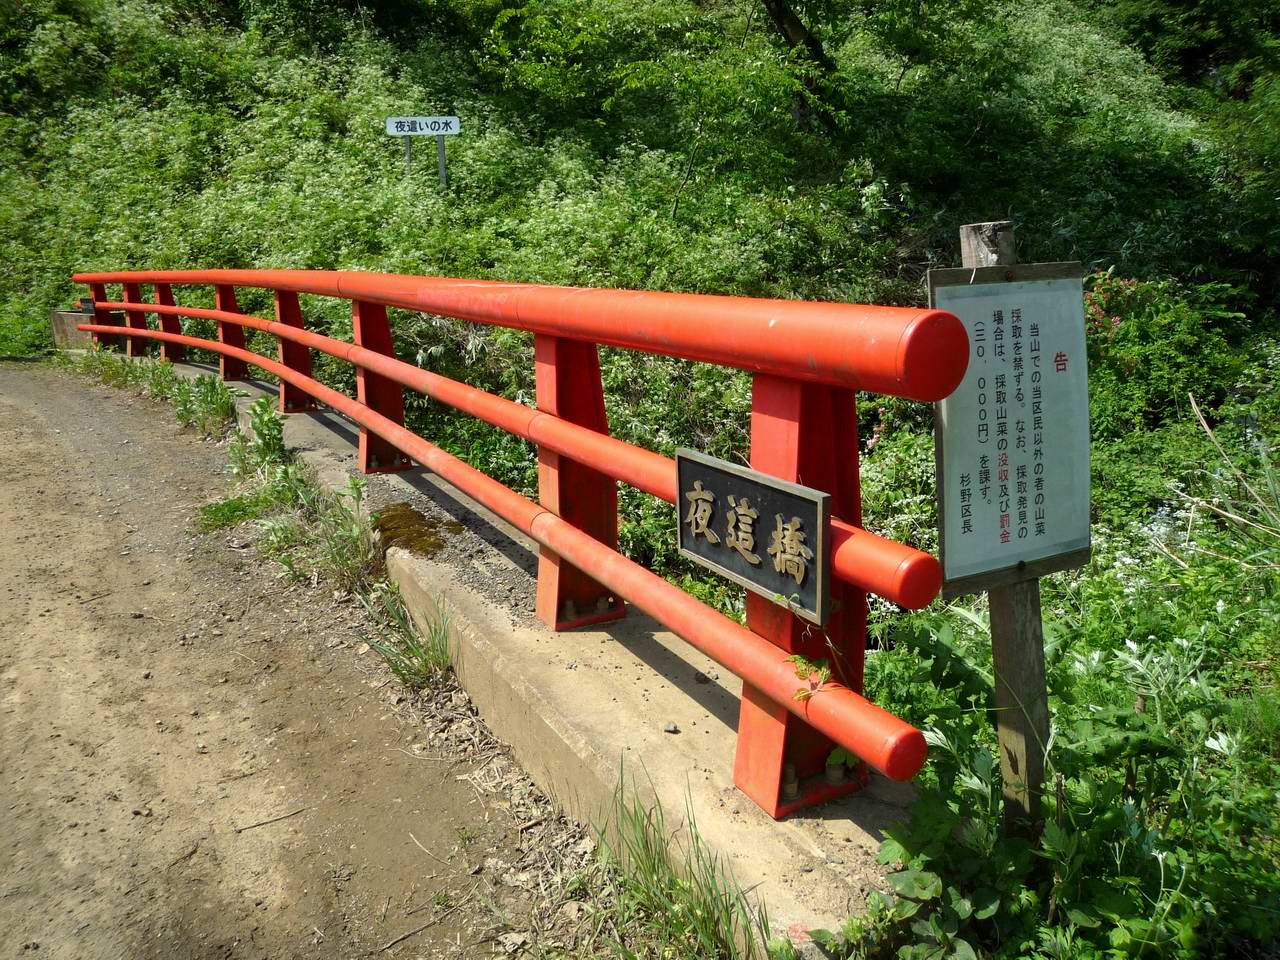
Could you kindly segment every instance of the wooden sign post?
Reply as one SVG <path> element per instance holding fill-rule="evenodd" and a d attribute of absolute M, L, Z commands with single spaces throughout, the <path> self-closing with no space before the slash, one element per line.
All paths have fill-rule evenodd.
<path fill-rule="evenodd" d="M 1084 565 L 1089 559 L 1089 460 L 1088 405 L 1081 269 L 1078 263 L 1016 265 L 1012 222 L 968 224 L 960 228 L 963 268 L 929 271 L 930 304 L 957 313 L 970 335 L 970 363 L 964 382 L 936 408 L 940 543 L 944 573 L 943 597 L 951 598 L 984 590 L 988 592 L 1006 834 L 1035 832 L 1043 783 L 1049 724 L 1039 583 L 1041 575 Z"/>

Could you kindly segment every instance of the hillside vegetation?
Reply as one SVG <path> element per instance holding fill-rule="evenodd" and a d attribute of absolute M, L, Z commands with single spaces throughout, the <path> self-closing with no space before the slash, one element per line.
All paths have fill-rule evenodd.
<path fill-rule="evenodd" d="M 1094 455 L 1095 560 L 1087 570 L 1044 582 L 1054 733 L 1042 840 L 1002 839 L 990 717 L 991 663 L 982 602 L 939 605 L 914 616 L 878 605 L 867 684 L 879 702 L 929 730 L 933 746 L 914 820 L 885 842 L 895 893 L 823 940 L 835 955 L 926 957 L 1280 957 L 1280 693 L 1280 517 L 1277 271 L 1280 248 L 1280 15 L 1268 0 L 954 0 L 684 2 L 428 0 L 334 3 L 311 0 L 0 0 L 0 356 L 48 351 L 46 311 L 84 293 L 68 282 L 73 270 L 205 267 L 357 269 L 559 283 L 888 303 L 921 303 L 925 269 L 957 263 L 957 225 L 977 220 L 1014 219 L 1022 261 L 1085 261 Z M 607 350 L 602 356 L 612 429 L 624 438 L 665 453 L 686 445 L 731 458 L 746 452 L 749 378 L 713 368 Z M 867 526 L 929 549 L 936 547 L 931 412 L 921 405 L 866 396 L 860 413 Z M 522 401 L 533 395 L 531 345 L 524 335 L 399 312 L 396 342 L 402 358 Z M 519 490 L 536 489 L 536 464 L 524 442 L 410 397 L 414 428 Z M 727 611 L 741 613 L 741 593 L 686 567 L 674 552 L 670 507 L 623 489 L 623 550 Z M 405 177 L 400 143 L 382 133 L 387 115 L 458 113 L 466 133 L 449 141 L 450 187 L 440 189 L 430 151 Z M 350 339 L 344 303 L 303 300 L 309 326 Z M 351 372 L 326 361 L 320 375 L 350 390 Z M 269 312 L 269 299 L 244 291 L 245 309 Z"/>

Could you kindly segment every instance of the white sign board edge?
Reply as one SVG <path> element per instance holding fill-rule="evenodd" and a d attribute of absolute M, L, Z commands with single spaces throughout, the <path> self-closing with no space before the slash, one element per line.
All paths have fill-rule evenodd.
<path fill-rule="evenodd" d="M 460 133 L 460 120 L 457 116 L 418 117 L 387 117 L 385 123 L 386 134 L 392 136 L 413 136 L 417 135 L 436 136 L 456 135 Z"/>
<path fill-rule="evenodd" d="M 929 273 L 930 305 L 957 314 L 970 337 L 970 363 L 960 387 L 936 406 L 940 553 L 949 597 L 968 591 L 956 587 L 984 575 L 1023 570 L 1028 577 L 1075 566 L 1087 559 L 1089 547 L 1090 471 L 1087 366 L 1083 309 L 1082 271 L 1078 263 L 933 270 Z M 1018 312 L 1023 371 L 1021 402 L 1014 367 L 1014 310 Z M 1000 454 L 1007 454 L 1005 489 L 1001 489 Z M 1002 357 L 996 355 L 997 310 L 1000 316 Z M 1033 397 L 1035 385 L 1041 387 L 1039 422 Z M 999 375 L 1004 374 L 1004 404 L 998 403 Z M 1005 434 L 999 434 L 1002 411 Z"/>

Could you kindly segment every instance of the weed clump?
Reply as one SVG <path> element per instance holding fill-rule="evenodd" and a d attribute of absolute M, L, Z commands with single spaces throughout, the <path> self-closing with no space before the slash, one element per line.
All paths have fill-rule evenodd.
<path fill-rule="evenodd" d="M 428 614 L 425 628 L 421 629 L 409 613 L 397 587 L 386 580 L 375 583 L 367 592 L 358 596 L 378 635 L 369 639 L 370 646 L 381 654 L 396 677 L 412 691 L 428 687 L 447 673 L 451 666 L 447 615 L 439 605 Z"/>
<path fill-rule="evenodd" d="M 699 833 L 692 807 L 688 805 L 684 824 L 672 828 L 659 801 L 645 796 L 622 775 L 614 793 L 611 817 L 600 834 L 599 851 L 602 870 L 594 900 L 608 910 L 614 950 L 621 956 L 715 958 L 719 960 L 793 960 L 796 952 L 785 938 L 771 940 L 768 914 L 763 905 L 753 903 Z"/>
<path fill-rule="evenodd" d="M 178 422 L 185 427 L 191 427 L 205 437 L 220 439 L 231 432 L 237 418 L 236 399 L 239 394 L 216 377 L 205 375 L 189 378 L 178 377 L 170 361 L 149 358 L 130 359 L 111 350 L 96 345 L 78 356 L 59 354 L 57 362 L 77 372 L 110 386 L 132 389 L 155 400 L 171 402 Z"/>

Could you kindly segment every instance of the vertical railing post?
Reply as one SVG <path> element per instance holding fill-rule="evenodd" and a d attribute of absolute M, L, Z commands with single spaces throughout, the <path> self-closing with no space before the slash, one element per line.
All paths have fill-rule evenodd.
<path fill-rule="evenodd" d="M 400 384 L 374 373 L 369 372 L 356 365 L 357 400 L 371 409 L 398 424 L 403 424 L 404 409 L 403 388 Z M 357 345 L 378 353 L 394 356 L 390 327 L 385 305 L 356 300 L 352 302 L 354 340 Z M 391 472 L 405 469 L 412 464 L 403 453 L 383 439 L 361 427 L 359 442 L 359 463 L 362 473 Z"/>
<path fill-rule="evenodd" d="M 248 372 L 247 365 L 240 359 L 220 354 L 219 365 L 221 379 L 225 381 L 246 380 Z M 245 337 L 243 328 L 237 324 L 218 320 L 217 325 L 217 334 L 219 342 L 234 347 L 245 349 Z M 216 285 L 215 290 L 215 305 L 217 310 L 235 313 L 240 313 L 234 287 L 230 285 Z"/>
<path fill-rule="evenodd" d="M 106 302 L 108 298 L 105 283 L 90 283 L 91 298 L 95 301 L 94 315 L 96 325 L 117 325 L 117 320 L 108 309 L 96 306 L 97 303 Z M 94 345 L 103 346 L 118 349 L 122 346 L 120 336 L 102 334 L 95 332 L 92 336 Z"/>
<path fill-rule="evenodd" d="M 147 356 L 149 344 L 148 339 L 129 336 L 126 340 L 125 348 L 127 357 L 136 357 Z M 132 282 L 124 282 L 123 287 L 123 300 L 127 303 L 145 303 L 141 293 L 141 284 Z M 133 329 L 148 329 L 145 313 L 141 311 L 125 309 L 126 327 Z"/>
<path fill-rule="evenodd" d="M 831 514 L 855 525 L 861 525 L 856 408 L 854 391 L 757 374 L 753 383 L 751 427 L 751 467 L 756 470 L 832 494 Z M 827 783 L 824 773 L 834 742 L 744 682 L 734 768 L 735 784 L 774 818 L 858 789 L 867 782 L 866 767 L 860 764 L 840 784 Z M 788 652 L 829 664 L 834 678 L 857 692 L 862 692 L 866 621 L 866 594 L 837 578 L 832 583 L 831 616 L 825 629 L 803 621 L 783 606 L 750 591 L 746 597 L 747 627 Z M 806 685 L 797 678 L 797 690 Z"/>
<path fill-rule="evenodd" d="M 539 334 L 535 335 L 536 395 L 539 410 L 602 433 L 608 432 L 597 346 L 591 343 Z M 539 447 L 539 496 L 541 505 L 616 551 L 617 545 L 617 486 L 614 480 L 578 462 Z M 536 606 L 537 616 L 554 629 L 560 630 L 618 619 L 626 613 L 624 603 L 588 575 L 543 546 L 540 551 Z"/>
<path fill-rule="evenodd" d="M 310 377 L 312 373 L 312 359 L 310 349 L 301 344 L 278 337 L 278 357 L 281 363 L 293 370 Z M 304 325 L 297 293 L 278 289 L 275 293 L 275 318 L 278 323 L 302 329 Z M 279 410 L 284 413 L 300 412 L 315 409 L 315 402 L 305 391 L 282 380 L 279 387 Z"/>
<path fill-rule="evenodd" d="M 171 362 L 181 362 L 185 360 L 185 349 L 184 345 L 161 340 L 160 349 L 160 357 Z M 158 314 L 159 324 L 162 331 L 168 333 L 183 334 L 181 320 L 177 315 L 163 314 Z M 176 302 L 170 284 L 164 283 L 155 283 L 156 304 L 176 307 Z"/>

